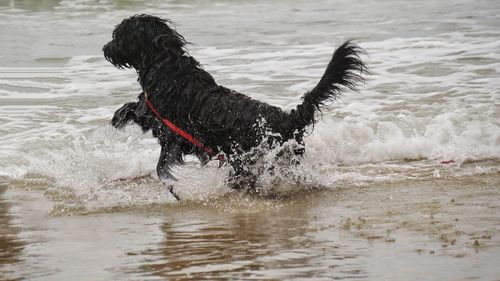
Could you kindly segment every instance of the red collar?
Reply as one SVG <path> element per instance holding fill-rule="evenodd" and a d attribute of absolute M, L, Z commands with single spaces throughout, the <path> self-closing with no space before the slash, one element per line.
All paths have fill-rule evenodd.
<path fill-rule="evenodd" d="M 155 108 L 148 98 L 148 94 L 149 93 L 145 92 L 144 93 L 145 100 L 149 107 L 156 116 L 159 119 L 169 128 L 174 132 L 176 133 L 197 147 L 204 150 L 209 156 L 209 157 L 213 157 L 215 154 L 213 150 L 209 147 L 204 146 L 202 142 L 177 126 L 174 124 L 169 120 L 161 116 L 157 110 Z M 222 154 L 218 157 L 220 161 L 221 159 Z"/>

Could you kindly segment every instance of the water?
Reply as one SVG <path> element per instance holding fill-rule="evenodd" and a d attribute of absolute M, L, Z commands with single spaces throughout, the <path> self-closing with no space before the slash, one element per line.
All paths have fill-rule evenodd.
<path fill-rule="evenodd" d="M 357 218 L 359 209 L 339 202 L 339 189 L 348 190 L 344 200 L 357 197 L 361 189 L 368 188 L 373 196 L 390 194 L 406 187 L 422 201 L 448 201 L 459 185 L 492 193 L 478 199 L 484 209 L 459 209 L 469 230 L 459 229 L 473 239 L 479 230 L 485 228 L 491 233 L 498 233 L 499 215 L 496 202 L 500 159 L 500 31 L 500 3 L 496 1 L 283 1 L 278 3 L 263 1 L 10 1 L 0 0 L 0 180 L 5 188 L 0 219 L 7 229 L 0 237 L 8 237 L 5 250 L 24 249 L 0 264 L 0 273 L 7 278 L 70 278 L 69 274 L 82 277 L 82 267 L 61 261 L 75 259 L 75 252 L 92 254 L 112 240 L 119 244 L 104 255 L 110 264 L 85 260 L 79 262 L 96 269 L 90 279 L 108 279 L 115 274 L 122 279 L 147 279 L 149 272 L 164 272 L 158 276 L 185 277 L 201 272 L 212 278 L 297 278 L 333 276 L 375 279 L 387 276 L 375 270 L 360 267 L 332 270 L 335 258 L 322 260 L 322 246 L 331 244 L 326 237 L 305 237 L 310 224 L 325 228 L 323 232 L 337 239 L 341 217 Z M 224 185 L 227 169 L 217 169 L 215 164 L 203 169 L 191 158 L 185 166 L 176 169 L 179 195 L 187 202 L 178 206 L 156 179 L 154 170 L 159 151 L 156 141 L 133 126 L 119 132 L 108 125 L 112 114 L 122 104 L 133 100 L 140 90 L 133 70 L 118 71 L 103 59 L 101 47 L 110 40 L 113 27 L 124 18 L 136 13 L 149 13 L 172 19 L 178 24 L 177 29 L 191 42 L 190 51 L 220 84 L 285 109 L 294 108 L 302 94 L 313 87 L 320 77 L 334 49 L 347 39 L 353 39 L 368 52 L 363 57 L 372 72 L 359 94 L 347 93 L 327 111 L 306 140 L 306 157 L 297 172 L 305 179 L 299 186 L 286 181 L 277 189 L 279 200 L 246 198 L 232 192 Z M 176 250 L 189 245 L 181 243 L 171 249 L 168 240 L 183 237 L 192 242 L 200 240 L 200 251 L 182 252 L 188 259 L 200 259 L 221 246 L 226 254 L 209 264 L 185 264 L 176 272 Z M 358 256 L 361 262 L 376 253 L 386 253 L 386 246 L 356 246 L 359 234 L 337 244 L 344 256 Z M 210 240 L 213 231 L 250 246 L 254 240 L 263 249 L 250 250 L 236 262 L 232 253 L 248 247 Z M 489 278 L 491 251 L 477 254 L 476 276 Z M 318 200 L 316 192 L 302 194 L 300 190 L 318 188 L 341 208 L 332 210 L 328 200 Z M 162 246 L 168 236 L 162 255 L 144 251 L 144 245 L 128 245 L 129 241 Z M 485 210 L 492 211 L 490 223 L 475 229 L 472 217 L 486 215 Z M 396 239 L 412 245 L 428 241 L 411 235 Z M 41 264 L 33 270 L 26 270 L 22 261 L 35 257 Z M 436 187 L 427 197 L 418 195 L 419 186 Z M 102 246 L 94 238 L 94 228 L 105 235 Z M 332 211 L 340 213 L 338 217 L 322 220 L 321 216 Z M 390 263 L 410 255 L 403 249 Z M 160 270 L 146 257 L 150 254 L 162 265 Z M 471 276 L 457 273 L 443 278 L 467 278 Z M 263 217 L 245 211 L 253 208 L 264 213 Z M 36 237 L 38 232 L 49 242 L 40 244 Z M 457 246 L 473 249 L 469 240 Z M 368 213 L 377 218 L 376 203 Z M 141 264 L 140 269 L 129 269 L 130 263 Z M 241 220 L 250 224 L 240 232 Z M 280 257 L 271 253 L 279 250 L 286 251 Z M 132 181 L 113 180 L 142 177 Z M 438 186 L 451 188 L 441 193 Z M 67 253 L 67 246 L 79 248 Z M 259 256 L 261 263 L 249 263 Z M 241 207 L 225 202 L 235 200 Z M 274 215 L 281 222 L 271 223 Z M 283 228 L 282 237 L 274 232 Z M 139 249 L 126 254 L 128 248 Z"/>

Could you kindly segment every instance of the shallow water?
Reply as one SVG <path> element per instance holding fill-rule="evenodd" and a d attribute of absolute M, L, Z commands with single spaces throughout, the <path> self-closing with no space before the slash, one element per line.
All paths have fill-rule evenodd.
<path fill-rule="evenodd" d="M 265 279 L 304 278 L 413 279 L 432 273 L 436 280 L 477 278 L 493 281 L 499 275 L 490 261 L 498 259 L 498 179 L 500 172 L 500 31 L 500 1 L 284 1 L 277 3 L 265 1 L 0 1 L 0 177 L 3 193 L 0 199 L 2 221 L 0 275 L 6 279 L 145 279 L 166 276 L 178 278 L 248 278 Z M 329 109 L 306 140 L 307 155 L 296 173 L 304 180 L 298 184 L 282 178 L 280 186 L 273 186 L 275 178 L 264 179 L 270 191 L 262 199 L 241 197 L 223 185 L 228 169 L 217 169 L 215 164 L 201 169 L 193 158 L 175 172 L 181 180 L 175 189 L 185 201 L 178 206 L 156 179 L 154 171 L 159 151 L 156 141 L 133 126 L 117 132 L 107 124 L 118 106 L 135 98 L 140 90 L 134 71 L 118 71 L 102 58 L 101 47 L 110 40 L 112 28 L 124 18 L 136 13 L 152 13 L 175 20 L 179 32 L 191 42 L 190 51 L 220 84 L 286 109 L 294 108 L 303 94 L 317 83 L 335 47 L 351 38 L 368 52 L 363 56 L 372 71 L 359 94 L 347 93 Z M 418 214 L 422 205 L 450 201 L 449 194 L 472 197 L 479 189 L 478 198 L 456 208 L 443 208 L 452 215 L 468 217 L 459 229 L 468 238 L 449 247 L 466 253 L 431 255 L 415 252 L 417 248 L 428 254 L 434 244 L 442 247 L 439 234 L 404 226 L 395 243 L 369 239 L 353 230 L 340 231 L 346 217 L 356 219 L 361 215 L 405 221 L 399 214 Z M 393 193 L 415 195 L 415 204 L 397 206 L 395 215 L 377 213 L 377 199 Z M 473 245 L 475 232 L 484 231 L 493 238 L 485 239 L 487 247 Z M 465 270 L 439 275 L 437 266 L 450 263 Z M 313 224 L 325 230 L 316 236 L 306 228 Z M 384 270 L 384 263 L 402 265 L 391 272 Z M 357 199 L 370 205 L 364 213 Z M 472 218 L 489 217 L 480 225 Z M 142 177 L 131 181 L 113 180 Z"/>
<path fill-rule="evenodd" d="M 363 188 L 349 186 L 332 191 L 319 191 L 308 193 L 298 193 L 281 200 L 254 199 L 235 194 L 207 200 L 130 208 L 77 216 L 51 216 L 52 206 L 40 191 L 26 191 L 18 187 L 2 188 L 0 196 L 0 220 L 3 226 L 0 232 L 0 275 L 5 280 L 27 279 L 34 280 L 230 280 L 238 279 L 265 280 L 311 279 L 316 280 L 348 279 L 365 280 L 498 280 L 498 250 L 500 246 L 500 211 L 498 177 L 482 177 L 467 181 L 433 181 L 386 185 L 375 185 Z"/>

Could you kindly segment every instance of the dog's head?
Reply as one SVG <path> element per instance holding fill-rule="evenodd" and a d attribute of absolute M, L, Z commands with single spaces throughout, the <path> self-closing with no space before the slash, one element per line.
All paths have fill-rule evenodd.
<path fill-rule="evenodd" d="M 184 47 L 187 43 L 183 36 L 178 33 L 168 25 L 174 25 L 171 21 L 154 16 L 148 15 L 136 15 L 129 18 L 125 19 L 119 24 L 114 29 L 111 41 L 104 46 L 103 50 L 105 58 L 115 66 L 119 68 L 129 68 L 133 67 L 137 70 L 150 67 L 155 61 L 162 59 L 162 60 L 175 61 L 186 52 Z"/>

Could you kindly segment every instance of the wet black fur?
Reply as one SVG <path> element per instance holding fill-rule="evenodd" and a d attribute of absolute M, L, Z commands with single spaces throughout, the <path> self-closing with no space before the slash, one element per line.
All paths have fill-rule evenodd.
<path fill-rule="evenodd" d="M 144 92 L 149 94 L 150 100 L 162 116 L 166 118 L 201 141 L 206 146 L 214 149 L 216 153 L 224 153 L 233 170 L 232 175 L 233 182 L 237 183 L 239 179 L 246 179 L 245 184 L 252 184 L 256 178 L 247 167 L 255 162 L 247 157 L 249 152 L 264 142 L 271 147 L 282 144 L 293 138 L 299 145 L 303 145 L 303 136 L 307 127 L 315 123 L 315 113 L 339 97 L 346 88 L 356 91 L 359 83 L 363 81 L 362 74 L 367 70 L 359 55 L 361 48 L 349 41 L 344 43 L 336 50 L 319 83 L 302 97 L 302 103 L 289 112 L 218 85 L 214 80 L 186 50 L 187 41 L 171 27 L 171 22 L 154 16 L 146 15 L 136 15 L 122 21 L 113 31 L 113 39 L 103 47 L 105 58 L 118 68 L 134 68 L 138 74 L 138 79 L 144 91 L 139 96 L 138 101 L 126 104 L 115 113 L 112 122 L 113 126 L 120 128 L 130 122 L 138 123 L 144 131 L 152 130 L 154 136 L 158 138 L 162 148 L 157 170 L 159 178 L 164 182 L 173 178 L 171 171 L 172 164 L 182 163 L 183 155 L 195 154 L 204 162 L 208 156 L 201 150 L 167 128 L 156 118 L 144 101 Z M 292 154 L 303 155 L 304 147 L 298 147 L 292 150 Z M 264 118 L 264 127 L 258 124 Z M 234 187 L 242 187 L 239 181 Z"/>

